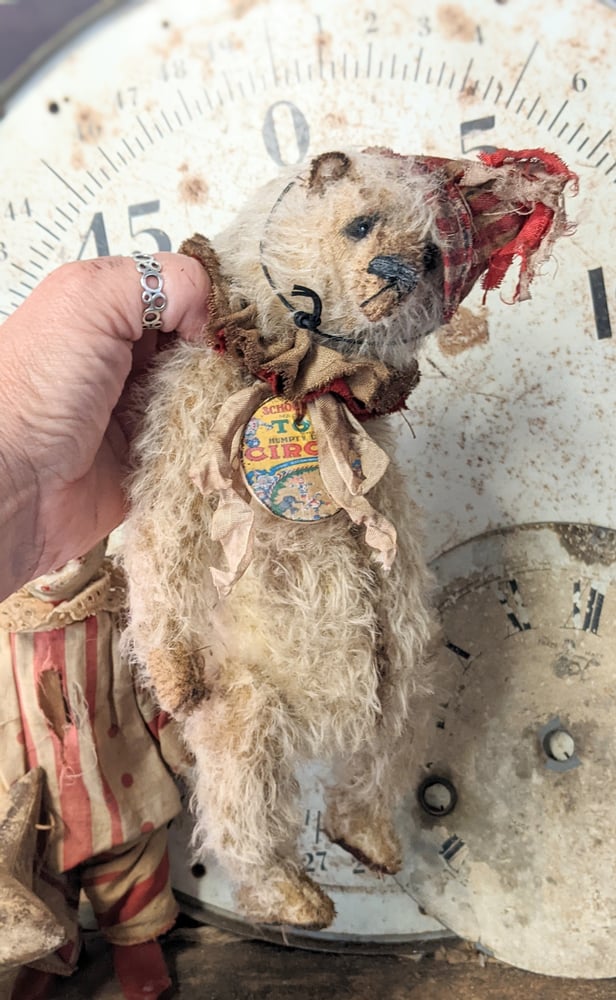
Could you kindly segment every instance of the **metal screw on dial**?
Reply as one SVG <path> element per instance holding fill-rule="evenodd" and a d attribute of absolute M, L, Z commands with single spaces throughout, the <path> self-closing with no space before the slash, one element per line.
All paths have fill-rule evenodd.
<path fill-rule="evenodd" d="M 426 779 L 422 782 L 418 790 L 418 799 L 424 811 L 433 816 L 445 816 L 451 813 L 457 804 L 457 792 L 455 787 L 447 778 L 435 776 Z"/>
<path fill-rule="evenodd" d="M 562 772 L 573 770 L 580 766 L 582 762 L 578 754 L 579 750 L 571 733 L 567 730 L 559 717 L 555 716 L 541 727 L 538 734 L 541 746 L 545 755 L 544 763 L 546 768 L 551 771 Z"/>
<path fill-rule="evenodd" d="M 546 753 L 556 761 L 563 761 L 571 759 L 575 753 L 575 743 L 573 738 L 565 729 L 559 729 L 550 733 L 546 739 L 545 744 Z"/>

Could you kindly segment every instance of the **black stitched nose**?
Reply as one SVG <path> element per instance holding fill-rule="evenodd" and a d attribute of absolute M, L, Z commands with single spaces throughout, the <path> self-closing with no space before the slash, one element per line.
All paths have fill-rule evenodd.
<path fill-rule="evenodd" d="M 388 282 L 391 286 L 395 286 L 400 293 L 407 294 L 414 290 L 418 282 L 418 274 L 415 268 L 398 255 L 383 255 L 374 257 L 370 262 L 367 269 L 368 273 L 383 279 Z"/>

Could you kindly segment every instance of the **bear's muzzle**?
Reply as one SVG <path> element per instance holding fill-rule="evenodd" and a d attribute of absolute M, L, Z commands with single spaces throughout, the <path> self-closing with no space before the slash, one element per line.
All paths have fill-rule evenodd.
<path fill-rule="evenodd" d="M 406 261 L 399 255 L 379 255 L 372 259 L 367 268 L 367 272 L 386 281 L 388 287 L 396 289 L 400 297 L 410 294 L 417 287 L 419 276 L 417 269 Z"/>

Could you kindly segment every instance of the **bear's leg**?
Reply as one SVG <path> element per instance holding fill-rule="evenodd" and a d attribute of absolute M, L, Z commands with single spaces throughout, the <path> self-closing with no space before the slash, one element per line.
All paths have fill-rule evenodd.
<path fill-rule="evenodd" d="M 330 840 L 345 849 L 370 870 L 383 874 L 395 874 L 400 870 L 402 863 L 401 844 L 393 821 L 393 809 L 400 796 L 404 773 L 402 762 L 406 757 L 406 741 L 402 740 L 390 750 L 378 744 L 371 750 L 363 750 L 340 763 L 335 771 L 336 784 L 327 790 L 324 829 Z"/>
<path fill-rule="evenodd" d="M 237 886 L 237 901 L 244 914 L 256 923 L 285 924 L 317 929 L 329 926 L 335 915 L 333 904 L 323 891 L 302 872 L 297 853 L 297 838 L 299 826 L 298 791 L 294 770 L 302 740 L 301 728 L 275 688 L 251 670 L 240 673 L 224 686 L 216 688 L 209 698 L 186 719 L 184 734 L 196 758 L 196 783 L 194 801 L 197 820 L 194 838 L 198 846 L 214 852 Z"/>
<path fill-rule="evenodd" d="M 379 640 L 375 648 L 375 670 L 378 681 L 377 689 L 380 712 L 374 721 L 371 735 L 357 753 L 347 755 L 335 769 L 335 785 L 327 791 L 324 829 L 332 841 L 340 845 L 374 872 L 394 875 L 402 866 L 401 845 L 393 820 L 395 807 L 409 790 L 416 745 L 431 716 L 433 652 L 437 648 L 438 632 L 429 610 L 422 601 L 422 590 L 427 592 L 427 584 L 421 573 L 408 572 L 405 578 L 395 568 L 383 582 L 381 606 L 377 614 Z M 421 566 L 418 555 L 408 551 L 402 564 L 408 567 Z M 400 532 L 399 542 L 408 546 L 417 544 L 412 532 L 405 540 Z"/>

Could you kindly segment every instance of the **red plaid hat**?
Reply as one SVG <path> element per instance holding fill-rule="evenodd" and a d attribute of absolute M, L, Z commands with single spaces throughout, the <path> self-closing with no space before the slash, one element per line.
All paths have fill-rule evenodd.
<path fill-rule="evenodd" d="M 563 193 L 568 182 L 572 182 L 572 192 L 577 193 L 578 179 L 556 155 L 537 148 L 515 151 L 501 149 L 491 153 L 482 153 L 478 162 L 429 157 L 415 157 L 415 166 L 423 172 L 439 172 L 442 176 L 435 197 L 438 205 L 436 224 L 442 239 L 441 248 L 444 267 L 444 321 L 448 321 L 481 275 L 484 291 L 499 287 L 515 257 L 520 257 L 520 273 L 513 301 L 530 298 L 528 287 L 539 265 L 548 257 L 555 239 L 573 230 L 566 220 Z"/>

